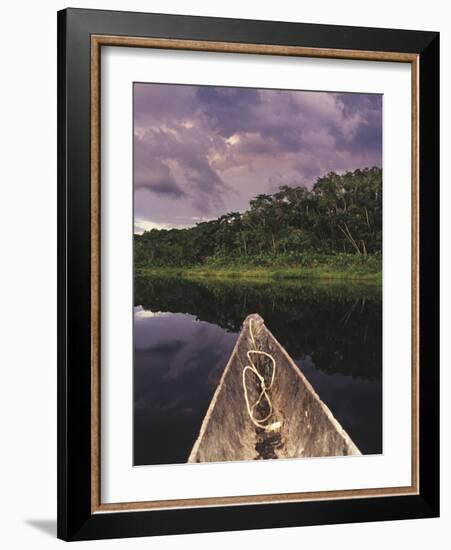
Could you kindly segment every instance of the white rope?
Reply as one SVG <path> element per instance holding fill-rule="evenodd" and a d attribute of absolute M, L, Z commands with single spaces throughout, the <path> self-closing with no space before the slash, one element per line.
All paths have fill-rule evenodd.
<path fill-rule="evenodd" d="M 249 416 L 254 425 L 260 428 L 268 430 L 280 427 L 278 422 L 271 424 L 267 423 L 273 413 L 273 406 L 270 397 L 268 393 L 271 389 L 274 382 L 276 370 L 276 362 L 273 356 L 266 352 L 258 350 L 255 340 L 253 330 L 253 319 L 249 319 L 249 327 L 252 343 L 254 349 L 248 350 L 246 354 L 249 364 L 244 367 L 242 373 L 242 379 L 244 395 Z M 264 376 L 259 371 L 252 359 L 252 355 L 258 355 L 266 357 L 272 362 L 272 373 L 270 382 L 267 386 Z M 249 401 L 246 372 L 251 371 L 257 377 L 260 387 L 260 393 L 255 403 L 251 406 Z M 269 411 L 264 418 L 256 418 L 254 411 L 257 406 L 261 403 L 263 399 L 268 403 Z"/>

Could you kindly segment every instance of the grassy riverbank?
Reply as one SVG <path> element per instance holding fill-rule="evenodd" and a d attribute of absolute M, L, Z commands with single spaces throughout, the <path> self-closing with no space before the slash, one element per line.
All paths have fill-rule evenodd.
<path fill-rule="evenodd" d="M 136 267 L 136 275 L 143 276 L 152 276 L 171 277 L 228 279 L 232 278 L 247 279 L 259 279 L 288 280 L 292 279 L 351 280 L 365 281 L 378 284 L 382 284 L 382 263 L 380 258 L 367 258 L 348 262 L 343 265 L 337 265 L 336 259 L 324 259 L 311 265 L 284 265 L 258 266 L 234 264 L 224 265 L 212 263 L 208 263 L 195 266 L 173 267 Z"/>

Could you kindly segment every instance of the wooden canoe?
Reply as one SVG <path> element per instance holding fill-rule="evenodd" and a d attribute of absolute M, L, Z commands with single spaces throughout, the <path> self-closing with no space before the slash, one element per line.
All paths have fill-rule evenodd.
<path fill-rule="evenodd" d="M 361 455 L 359 450 L 328 408 L 321 400 L 299 368 L 267 328 L 259 315 L 253 314 L 247 317 L 205 416 L 197 439 L 188 458 L 188 463 L 246 460 L 273 458 L 289 458 Z M 277 366 L 273 384 L 269 393 L 272 404 L 271 429 L 266 430 L 253 424 L 247 409 L 243 389 L 243 369 L 248 363 L 247 352 L 253 346 L 270 354 L 275 359 Z M 258 399 L 259 389 L 256 384 L 248 390 L 253 403 Z M 252 322 L 252 335 L 249 329 Z"/>

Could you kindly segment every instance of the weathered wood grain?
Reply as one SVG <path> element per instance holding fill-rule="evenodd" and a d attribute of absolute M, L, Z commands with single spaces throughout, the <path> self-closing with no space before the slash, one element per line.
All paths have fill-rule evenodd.
<path fill-rule="evenodd" d="M 286 458 L 361 455 L 359 450 L 328 408 L 321 400 L 309 382 L 281 345 L 265 326 L 262 318 L 255 313 L 246 318 L 232 354 L 227 364 L 206 414 L 198 437 L 188 458 L 188 462 L 216 462 L 236 460 L 251 460 L 265 458 Z M 278 433 L 268 432 L 254 425 L 247 412 L 243 390 L 242 373 L 244 366 L 248 364 L 246 352 L 253 347 L 249 327 L 251 320 L 258 349 L 271 354 L 276 361 L 277 367 L 274 384 L 270 391 L 270 396 L 274 409 L 271 423 L 281 423 Z M 258 396 L 258 387 L 250 385 L 250 402 L 254 402 Z"/>

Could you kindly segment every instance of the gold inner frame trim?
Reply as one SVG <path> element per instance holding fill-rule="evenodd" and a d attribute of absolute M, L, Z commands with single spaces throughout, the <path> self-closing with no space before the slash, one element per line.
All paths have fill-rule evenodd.
<path fill-rule="evenodd" d="M 188 40 L 101 35 L 91 35 L 91 240 L 91 513 L 98 513 L 140 510 L 160 510 L 165 509 L 295 502 L 409 495 L 419 495 L 419 269 L 419 58 L 418 54 L 288 46 Z M 412 133 L 411 137 L 412 217 L 412 265 L 411 269 L 412 283 L 412 420 L 411 424 L 412 434 L 412 477 L 411 486 L 291 493 L 199 498 L 134 502 L 101 503 L 100 478 L 100 261 L 100 202 L 101 191 L 100 160 L 101 156 L 100 131 L 100 88 L 101 78 L 100 55 L 102 46 L 128 47 L 287 56 L 410 63 L 411 67 L 411 117 Z"/>

